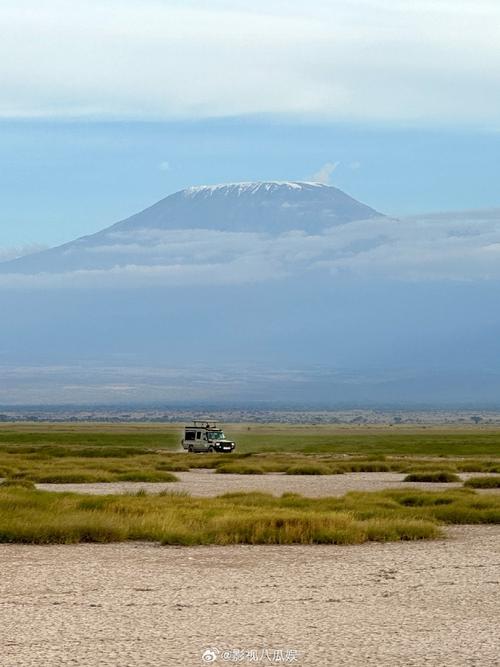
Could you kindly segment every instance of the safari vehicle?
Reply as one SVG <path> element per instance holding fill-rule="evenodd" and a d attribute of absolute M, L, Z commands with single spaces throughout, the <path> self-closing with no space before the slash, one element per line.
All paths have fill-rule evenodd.
<path fill-rule="evenodd" d="M 213 421 L 199 421 L 195 420 L 192 426 L 186 426 L 184 432 L 184 437 L 182 441 L 183 448 L 189 452 L 225 452 L 229 453 L 233 451 L 235 447 L 235 443 L 226 439 L 223 430 Z"/>

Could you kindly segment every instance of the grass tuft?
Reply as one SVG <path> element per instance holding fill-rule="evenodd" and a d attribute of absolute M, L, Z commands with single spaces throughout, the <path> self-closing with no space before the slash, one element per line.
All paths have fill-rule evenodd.
<path fill-rule="evenodd" d="M 113 481 L 113 477 L 109 474 L 96 472 L 57 472 L 48 474 L 38 473 L 30 474 L 30 479 L 39 483 L 69 484 L 90 483 L 100 483 Z"/>
<path fill-rule="evenodd" d="M 36 489 L 34 482 L 24 479 L 6 479 L 0 482 L 0 487 L 19 487 L 29 489 Z"/>
<path fill-rule="evenodd" d="M 365 460 L 367 461 L 355 461 L 343 462 L 338 465 L 343 472 L 389 472 L 392 470 L 400 470 L 400 463 L 394 463 L 391 464 L 379 461 Z"/>
<path fill-rule="evenodd" d="M 179 479 L 172 473 L 164 471 L 130 471 L 132 472 L 122 473 L 117 475 L 117 481 L 132 482 L 175 482 Z"/>
<path fill-rule="evenodd" d="M 423 471 L 410 473 L 404 479 L 405 482 L 420 482 L 443 483 L 460 482 L 460 477 L 455 473 L 444 470 L 439 471 L 433 471 L 427 472 Z"/>
<path fill-rule="evenodd" d="M 465 487 L 473 488 L 488 489 L 500 488 L 500 476 L 486 476 L 484 477 L 473 477 L 467 480 L 464 484 Z"/>
<path fill-rule="evenodd" d="M 301 463 L 289 467 L 286 471 L 286 475 L 327 475 L 332 474 L 332 469 L 328 466 L 324 464 L 316 463 Z"/>

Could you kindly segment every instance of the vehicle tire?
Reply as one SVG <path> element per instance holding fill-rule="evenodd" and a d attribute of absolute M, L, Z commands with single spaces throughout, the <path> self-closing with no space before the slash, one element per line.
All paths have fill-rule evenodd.
<path fill-rule="evenodd" d="M 193 453 L 193 447 L 194 446 L 190 445 L 188 447 L 188 453 Z"/>
<path fill-rule="evenodd" d="M 214 453 L 214 451 L 215 451 L 213 447 L 210 446 L 207 451 L 209 452 L 207 453 Z"/>

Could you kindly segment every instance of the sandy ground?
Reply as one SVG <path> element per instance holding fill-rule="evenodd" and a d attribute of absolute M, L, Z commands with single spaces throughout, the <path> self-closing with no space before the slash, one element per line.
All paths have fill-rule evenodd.
<path fill-rule="evenodd" d="M 358 546 L 301 546 L 161 547 L 153 544 L 131 543 L 105 545 L 50 546 L 0 545 L 0 664 L 10 667 L 75 665 L 113 667 L 153 665 L 188 667 L 206 664 L 201 657 L 204 650 L 213 646 L 217 665 L 244 664 L 288 664 L 324 667 L 492 666 L 500 664 L 497 642 L 500 545 L 500 525 L 450 528 L 448 539 L 433 542 L 373 544 Z"/>
<path fill-rule="evenodd" d="M 280 495 L 286 492 L 294 492 L 308 497 L 340 496 L 350 491 L 376 491 L 395 488 L 416 488 L 430 490 L 442 490 L 461 487 L 461 483 L 413 483 L 403 482 L 405 475 L 397 473 L 349 473 L 341 475 L 310 476 L 306 475 L 289 475 L 274 473 L 259 475 L 216 474 L 212 469 L 175 473 L 180 481 L 175 483 L 143 483 L 127 482 L 83 484 L 37 484 L 38 488 L 55 491 L 67 491 L 94 494 L 137 492 L 140 488 L 152 493 L 168 490 L 187 492 L 194 496 L 209 497 L 231 492 L 252 491 L 260 491 Z M 472 476 L 481 476 L 479 473 L 460 475 L 461 479 L 465 480 Z M 491 493 L 499 490 L 487 490 Z"/>

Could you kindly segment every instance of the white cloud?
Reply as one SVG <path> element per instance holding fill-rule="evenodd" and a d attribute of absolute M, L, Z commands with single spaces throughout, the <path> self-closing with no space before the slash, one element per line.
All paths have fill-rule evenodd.
<path fill-rule="evenodd" d="M 490 211 L 482 217 L 462 214 L 400 220 L 382 218 L 344 224 L 317 234 L 296 231 L 274 236 L 262 233 L 239 233 L 208 230 L 142 230 L 131 232 L 113 232 L 100 236 L 98 245 L 76 247 L 70 262 L 82 263 L 88 268 L 55 273 L 21 274 L 0 274 L 0 288 L 22 288 L 123 287 L 247 284 L 279 280 L 289 276 L 304 276 L 317 271 L 323 280 L 335 281 L 337 276 L 404 281 L 477 281 L 500 280 L 500 211 Z"/>
<path fill-rule="evenodd" d="M 328 162 L 323 165 L 319 170 L 312 175 L 312 180 L 324 184 L 330 184 L 332 173 L 337 169 L 341 162 L 337 161 L 335 162 Z"/>
<path fill-rule="evenodd" d="M 277 0 L 190 2 L 150 0 L 44 0 L 2 0 L 0 22 L 4 26 L 0 48 L 0 117 L 76 116 L 134 118 L 196 118 L 258 113 L 295 114 L 330 118 L 465 122 L 498 124 L 500 112 L 500 4 L 495 0 L 458 1 L 439 0 L 410 3 L 403 0 L 316 0 L 306 5 L 298 0 Z"/>
<path fill-rule="evenodd" d="M 265 264 L 264 260 L 249 255 L 232 261 L 221 263 L 154 265 L 116 265 L 108 269 L 92 269 L 78 270 L 58 273 L 16 274 L 0 274 L 0 288 L 17 289 L 32 288 L 36 289 L 109 288 L 137 288 L 155 286 L 177 287 L 182 286 L 209 284 L 215 285 L 256 283 L 284 277 L 285 273 Z"/>
<path fill-rule="evenodd" d="M 158 166 L 161 171 L 169 171 L 171 170 L 171 166 L 169 162 L 167 161 L 162 161 Z"/>
<path fill-rule="evenodd" d="M 0 247 L 0 262 L 4 262 L 45 250 L 48 247 L 45 245 L 33 243 L 14 247 Z"/>

